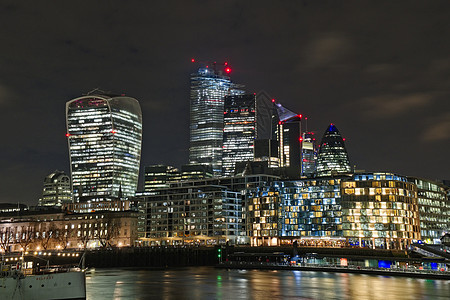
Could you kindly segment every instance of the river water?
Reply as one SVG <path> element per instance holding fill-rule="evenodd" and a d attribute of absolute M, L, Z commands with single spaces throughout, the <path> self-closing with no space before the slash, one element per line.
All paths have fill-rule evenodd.
<path fill-rule="evenodd" d="M 193 267 L 188 268 L 157 270 L 98 269 L 87 275 L 87 300 L 116 299 L 253 299 L 347 299 L 356 299 L 360 300 L 369 299 L 450 299 L 450 281 L 366 275 L 360 274 L 330 273 L 294 271 L 234 270 L 216 269 L 212 267 Z"/>

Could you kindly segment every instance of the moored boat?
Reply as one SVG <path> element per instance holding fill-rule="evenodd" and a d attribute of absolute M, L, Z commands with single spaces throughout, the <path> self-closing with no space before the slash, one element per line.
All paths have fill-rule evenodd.
<path fill-rule="evenodd" d="M 23 300 L 68 299 L 86 299 L 86 288 L 85 273 L 83 269 L 79 268 L 63 268 L 59 267 L 53 268 L 47 267 L 43 269 L 33 268 L 32 262 L 20 262 L 15 264 L 9 264 L 2 263 L 0 278 L 0 299 Z"/>

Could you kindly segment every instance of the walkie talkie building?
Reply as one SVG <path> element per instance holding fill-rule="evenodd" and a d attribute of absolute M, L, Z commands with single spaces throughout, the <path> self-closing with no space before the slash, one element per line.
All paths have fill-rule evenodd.
<path fill-rule="evenodd" d="M 96 91 L 86 95 L 72 100 L 66 103 L 66 114 L 67 134 L 71 169 L 72 185 L 75 198 L 86 197 L 122 197 L 134 196 L 138 182 L 142 137 L 142 115 L 140 105 L 136 99 L 124 96 L 113 95 Z"/>

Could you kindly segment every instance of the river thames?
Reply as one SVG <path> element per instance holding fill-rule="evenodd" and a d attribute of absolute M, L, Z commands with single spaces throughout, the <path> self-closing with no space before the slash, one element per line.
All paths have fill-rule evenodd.
<path fill-rule="evenodd" d="M 99 269 L 87 274 L 87 299 L 91 300 L 112 299 L 257 299 L 356 299 L 450 299 L 450 281 L 366 275 L 360 274 L 330 273 L 295 271 L 232 270 L 218 269 L 211 267 L 192 267 L 187 268 L 156 270 Z"/>

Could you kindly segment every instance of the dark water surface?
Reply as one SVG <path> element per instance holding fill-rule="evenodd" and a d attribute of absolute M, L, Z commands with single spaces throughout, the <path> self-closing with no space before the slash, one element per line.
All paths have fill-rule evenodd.
<path fill-rule="evenodd" d="M 356 299 L 360 300 L 371 299 L 450 299 L 450 281 L 405 278 L 354 274 L 293 271 L 232 270 L 218 269 L 210 267 L 185 268 L 164 270 L 140 270 L 98 269 L 87 275 L 87 299 L 91 300 L 112 299 L 272 299 Z"/>

